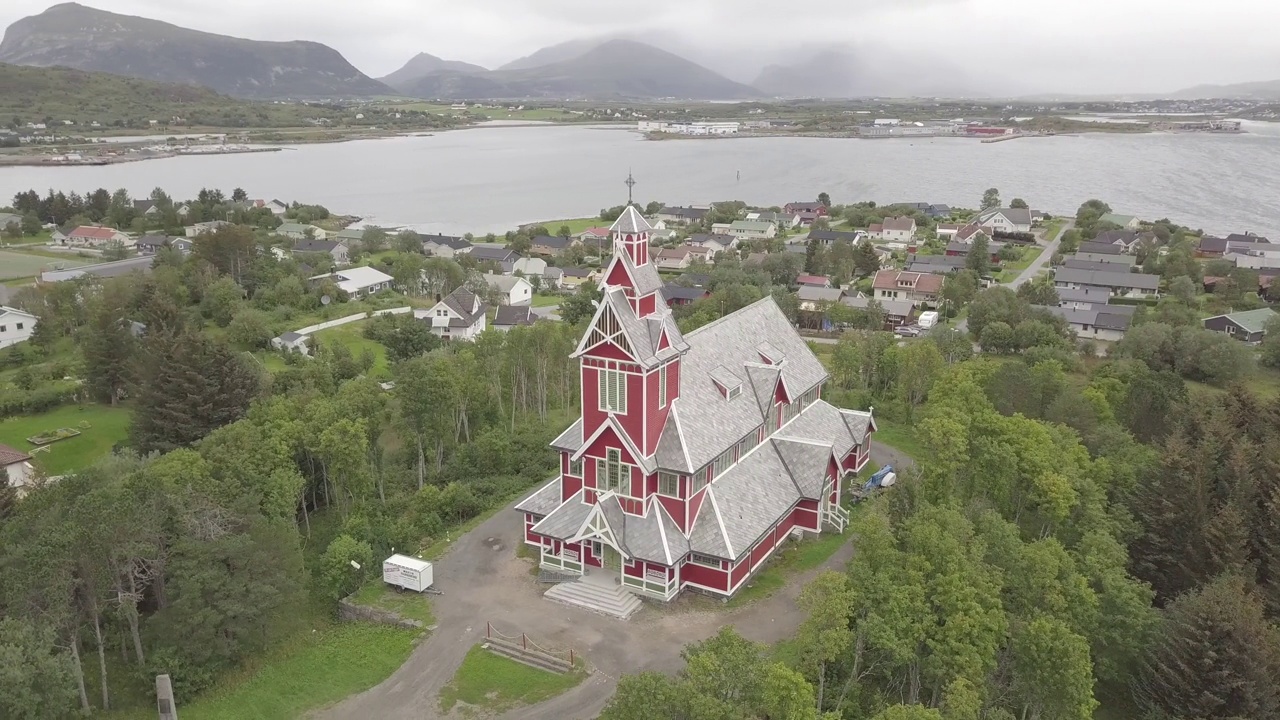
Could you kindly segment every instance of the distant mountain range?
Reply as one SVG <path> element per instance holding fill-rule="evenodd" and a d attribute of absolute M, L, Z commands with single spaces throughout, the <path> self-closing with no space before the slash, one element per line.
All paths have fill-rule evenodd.
<path fill-rule="evenodd" d="M 41 67 L 63 66 L 83 70 L 104 72 L 159 82 L 200 85 L 228 95 L 247 98 L 318 98 L 351 97 L 394 94 L 391 88 L 361 73 L 335 50 L 320 43 L 251 41 L 192 30 L 154 20 L 111 13 L 73 3 L 55 5 L 41 14 L 21 19 L 8 28 L 0 45 L 0 62 Z"/>
<path fill-rule="evenodd" d="M 415 97 L 450 99 L 501 98 L 507 99 L 530 98 L 591 99 L 597 100 L 663 98 L 710 100 L 750 99 L 761 96 L 755 88 L 733 81 L 681 57 L 640 42 L 622 39 L 590 42 L 577 41 L 549 47 L 490 72 L 472 65 L 466 70 L 446 67 L 443 61 L 434 67 L 427 63 L 411 63 L 384 80 L 403 93 Z"/>
<path fill-rule="evenodd" d="M 466 74 L 481 74 L 490 72 L 486 68 L 465 62 L 445 60 L 430 54 L 423 52 L 410 59 L 404 66 L 392 73 L 378 80 L 383 83 L 394 88 L 409 84 L 432 73 L 441 72 L 454 72 Z"/>
<path fill-rule="evenodd" d="M 1280 80 L 1273 80 L 1220 85 L 1200 85 L 1184 89 L 1163 97 L 1167 99 L 1188 100 L 1221 98 L 1222 99 L 1244 99 L 1270 101 L 1280 100 Z"/>

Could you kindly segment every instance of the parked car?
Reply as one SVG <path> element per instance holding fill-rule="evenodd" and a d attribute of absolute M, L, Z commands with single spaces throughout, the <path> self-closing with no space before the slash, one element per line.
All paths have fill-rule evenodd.
<path fill-rule="evenodd" d="M 922 333 L 922 329 L 918 326 L 912 325 L 910 326 L 900 326 L 894 330 L 895 334 L 905 337 L 919 337 Z"/>

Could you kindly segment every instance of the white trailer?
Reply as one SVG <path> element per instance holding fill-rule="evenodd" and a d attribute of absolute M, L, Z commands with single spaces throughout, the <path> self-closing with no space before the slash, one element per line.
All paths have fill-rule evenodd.
<path fill-rule="evenodd" d="M 420 593 L 426 591 L 433 583 L 433 568 L 431 563 L 416 558 L 395 554 L 383 561 L 383 576 L 384 582 L 405 589 Z"/>
<path fill-rule="evenodd" d="M 927 311 L 920 314 L 917 323 L 921 328 L 928 329 L 936 325 L 939 319 L 939 314 L 935 311 Z"/>

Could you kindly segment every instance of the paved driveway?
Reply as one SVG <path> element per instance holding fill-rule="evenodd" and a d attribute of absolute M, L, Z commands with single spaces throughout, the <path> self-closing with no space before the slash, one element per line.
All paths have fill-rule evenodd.
<path fill-rule="evenodd" d="M 803 618 L 794 601 L 805 584 L 823 569 L 843 568 L 853 554 L 852 544 L 845 544 L 823 567 L 796 577 L 783 589 L 767 599 L 730 611 L 718 610 L 714 601 L 686 594 L 664 609 L 648 604 L 629 621 L 621 621 L 551 602 L 540 596 L 544 590 L 529 573 L 530 564 L 515 557 L 515 544 L 520 541 L 523 525 L 519 514 L 505 509 L 457 541 L 452 550 L 436 564 L 434 577 L 444 595 L 433 599 L 438 628 L 416 648 L 405 664 L 380 685 L 316 713 L 312 716 L 340 720 L 441 718 L 436 694 L 453 676 L 468 651 L 483 638 L 487 621 L 506 634 L 526 633 L 544 647 L 576 650 L 596 670 L 583 683 L 568 693 L 535 706 L 520 708 L 505 715 L 512 720 L 567 720 L 595 718 L 607 703 L 621 674 L 650 670 L 672 673 L 681 668 L 680 652 L 685 644 L 707 638 L 729 623 L 748 639 L 771 644 L 791 636 Z M 871 457 L 876 464 L 910 462 L 898 452 L 874 443 Z"/>

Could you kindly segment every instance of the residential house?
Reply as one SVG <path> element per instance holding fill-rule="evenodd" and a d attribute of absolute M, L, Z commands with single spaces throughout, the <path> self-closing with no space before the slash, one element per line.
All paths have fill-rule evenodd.
<path fill-rule="evenodd" d="M 1084 261 L 1109 263 L 1116 266 L 1117 270 L 1124 268 L 1133 268 L 1137 263 L 1137 256 L 1124 254 L 1120 246 L 1087 242 L 1080 244 L 1079 250 L 1072 256 L 1078 259 Z"/>
<path fill-rule="evenodd" d="M 1084 259 L 1077 256 L 1065 256 L 1062 267 L 1073 269 L 1118 272 L 1129 272 L 1130 266 L 1107 261 L 1101 261 Z"/>
<path fill-rule="evenodd" d="M 769 222 L 773 223 L 781 230 L 789 230 L 800 226 L 801 222 L 801 217 L 797 214 L 791 214 L 768 211 L 753 211 L 746 214 L 745 219 L 751 221 Z"/>
<path fill-rule="evenodd" d="M 284 215 L 288 209 L 288 205 L 277 199 L 268 200 L 258 199 L 250 202 L 252 208 L 267 208 L 277 217 Z"/>
<path fill-rule="evenodd" d="M 714 234 L 731 234 L 732 223 L 714 223 L 711 228 L 711 232 Z"/>
<path fill-rule="evenodd" d="M 967 258 L 973 245 L 965 242 L 953 241 L 946 246 L 945 251 L 945 256 Z M 1005 247 L 1005 244 L 997 242 L 989 242 L 988 249 L 991 263 L 999 264 L 1001 260 L 999 256 L 1000 251 Z"/>
<path fill-rule="evenodd" d="M 965 227 L 965 224 L 959 223 L 941 223 L 936 226 L 936 234 L 940 240 L 952 240 L 961 229 Z"/>
<path fill-rule="evenodd" d="M 294 240 L 291 253 L 304 253 L 327 254 L 335 265 L 344 265 L 349 263 L 349 248 L 341 242 L 319 239 L 303 239 Z"/>
<path fill-rule="evenodd" d="M 352 297 L 364 297 L 391 288 L 394 280 L 391 276 L 367 266 L 338 270 L 337 272 L 315 276 L 309 279 L 314 282 L 331 278 L 338 288 Z"/>
<path fill-rule="evenodd" d="M 158 205 L 152 200 L 146 199 L 144 200 L 134 200 L 132 203 L 135 214 L 150 217 L 156 216 L 160 211 Z"/>
<path fill-rule="evenodd" d="M 537 255 L 548 256 L 557 256 L 569 248 L 578 245 L 581 241 L 575 237 L 564 237 L 543 235 L 532 238 L 530 252 Z"/>
<path fill-rule="evenodd" d="M 923 255 L 913 254 L 908 257 L 905 268 L 909 272 L 941 275 L 945 275 L 963 269 L 967 268 L 967 257 L 959 255 Z"/>
<path fill-rule="evenodd" d="M 871 225 L 868 230 L 868 234 L 875 239 L 890 243 L 909 245 L 914 241 L 917 228 L 915 218 L 910 216 L 901 216 L 899 217 L 885 217 L 881 223 Z"/>
<path fill-rule="evenodd" d="M 1108 213 L 1103 215 L 1098 219 L 1099 223 L 1103 223 L 1112 224 L 1124 229 L 1136 230 L 1141 223 L 1137 217 L 1112 213 Z"/>
<path fill-rule="evenodd" d="M 171 246 L 171 242 L 169 237 L 162 235 L 144 235 L 135 241 L 135 248 L 140 255 L 156 255 L 161 249 Z"/>
<path fill-rule="evenodd" d="M 607 228 L 592 227 L 587 229 L 576 235 L 584 249 L 593 254 L 600 255 L 607 253 L 610 249 L 610 245 L 611 241 L 609 232 Z"/>
<path fill-rule="evenodd" d="M 1113 342 L 1121 340 L 1131 324 L 1135 307 L 1127 306 L 1096 305 L 1089 308 L 1057 307 L 1038 306 L 1063 319 L 1072 330 L 1078 339 L 1099 340 Z"/>
<path fill-rule="evenodd" d="M 738 239 L 731 235 L 725 234 L 707 234 L 699 233 L 691 236 L 686 243 L 692 246 L 706 248 L 712 250 L 713 256 L 727 250 L 732 249 L 737 247 L 739 243 Z"/>
<path fill-rule="evenodd" d="M 520 258 L 511 264 L 511 271 L 502 274 L 518 274 L 526 278 L 545 275 L 548 268 L 547 262 L 540 258 Z"/>
<path fill-rule="evenodd" d="M 663 286 L 662 291 L 663 296 L 669 306 L 679 306 L 688 305 L 698 300 L 709 296 L 710 294 L 706 289 L 698 287 L 687 287 L 679 285 L 668 284 Z"/>
<path fill-rule="evenodd" d="M 951 213 L 951 207 L 945 204 L 933 204 L 925 202 L 913 202 L 909 203 L 895 203 L 888 207 L 910 209 L 919 211 L 934 219 L 948 217 Z"/>
<path fill-rule="evenodd" d="M 35 470 L 31 463 L 32 457 L 27 453 L 0 443 L 0 469 L 6 473 L 11 487 L 15 488 L 20 496 L 25 495 L 25 489 L 35 478 Z"/>
<path fill-rule="evenodd" d="M 730 225 L 728 234 L 740 240 L 761 239 L 770 239 L 777 236 L 777 226 L 771 222 L 743 220 L 737 220 Z"/>
<path fill-rule="evenodd" d="M 798 214 L 799 224 L 802 227 L 810 227 L 819 219 L 828 217 L 827 213 L 821 213 L 814 211 L 805 211 Z"/>
<path fill-rule="evenodd" d="M 1112 295 L 1133 298 L 1158 296 L 1160 277 L 1153 275 L 1116 271 L 1107 271 L 1060 268 L 1054 274 L 1055 287 L 1059 288 L 1076 289 L 1082 287 L 1097 287 L 1109 289 Z"/>
<path fill-rule="evenodd" d="M 693 256 L 691 252 L 691 246 L 686 245 L 675 248 L 669 248 L 661 250 L 654 259 L 656 266 L 659 270 L 672 271 L 685 269 L 689 267 L 692 261 Z"/>
<path fill-rule="evenodd" d="M 697 207 L 691 206 L 687 207 L 677 206 L 663 206 L 656 215 L 655 219 L 669 223 L 683 225 L 702 221 L 710 211 L 710 208 Z"/>
<path fill-rule="evenodd" d="M 277 235 L 299 240 L 304 239 L 326 240 L 328 235 L 327 231 L 314 225 L 309 225 L 297 223 L 285 223 L 277 227 L 274 233 Z"/>
<path fill-rule="evenodd" d="M 233 226 L 231 222 L 220 220 L 196 223 L 185 228 L 185 235 L 189 238 L 194 238 L 201 234 L 215 232 L 221 228 Z"/>
<path fill-rule="evenodd" d="M 827 288 L 831 287 L 830 278 L 823 276 L 805 274 L 799 274 L 796 279 L 796 285 L 803 287 L 807 286 L 810 287 Z"/>
<path fill-rule="evenodd" d="M 1135 230 L 1111 230 L 1099 232 L 1097 236 L 1091 241 L 1092 243 L 1113 245 L 1119 248 L 1122 253 L 1130 254 L 1134 252 L 1138 244 L 1143 238 Z"/>
<path fill-rule="evenodd" d="M 783 211 L 789 215 L 801 215 L 807 213 L 817 217 L 825 217 L 829 216 L 829 208 L 825 205 L 819 202 L 793 202 L 785 205 Z"/>
<path fill-rule="evenodd" d="M 560 453 L 558 472 L 514 507 L 523 520 L 523 541 L 538 557 L 543 570 L 576 576 L 591 575 L 591 593 L 630 614 L 638 605 L 631 593 L 666 602 L 688 589 L 722 598 L 733 597 L 788 537 L 805 533 L 842 532 L 849 521 L 839 502 L 846 479 L 865 465 L 875 424 L 871 413 L 841 410 L 819 399 L 829 374 L 770 296 L 684 335 L 660 295 L 661 282 L 650 262 L 647 222 L 630 207 L 615 225 L 615 253 L 604 274 L 610 282 L 573 357 L 581 371 L 582 417 L 550 444 Z M 574 581 L 557 585 L 552 596 L 584 587 Z"/>
<path fill-rule="evenodd" d="M 1060 307 L 1075 309 L 1088 309 L 1101 305 L 1107 305 L 1112 295 L 1107 288 L 1091 287 L 1071 288 L 1062 288 L 1057 290 Z"/>
<path fill-rule="evenodd" d="M 869 237 L 867 233 L 861 230 L 851 231 L 841 231 L 816 229 L 808 231 L 808 239 L 816 242 L 827 248 L 837 241 L 848 242 L 855 245 Z"/>
<path fill-rule="evenodd" d="M 811 312 L 821 311 L 827 305 L 839 302 L 844 295 L 844 291 L 838 287 L 825 287 L 809 285 L 801 285 L 797 291 L 800 310 Z"/>
<path fill-rule="evenodd" d="M 506 261 L 512 263 L 519 258 L 519 254 L 507 247 L 500 245 L 488 243 L 475 243 L 467 254 L 479 262 L 492 262 L 499 266 Z"/>
<path fill-rule="evenodd" d="M 354 246 L 355 243 L 359 243 L 363 241 L 364 229 L 359 229 L 348 228 L 331 235 L 332 240 L 343 243 L 349 248 Z"/>
<path fill-rule="evenodd" d="M 1237 267 L 1247 269 L 1257 270 L 1262 273 L 1273 274 L 1280 270 L 1280 257 L 1255 255 L 1233 251 L 1223 257 L 1234 262 Z"/>
<path fill-rule="evenodd" d="M 465 254 L 472 248 L 472 244 L 463 237 L 451 236 L 445 236 L 441 234 L 429 235 L 419 234 L 424 254 L 432 257 L 453 258 L 460 254 Z"/>
<path fill-rule="evenodd" d="M 901 326 L 913 324 L 918 317 L 917 302 L 910 300 L 901 300 L 870 298 L 859 294 L 855 296 L 845 296 L 840 303 L 858 310 L 868 310 L 873 302 L 877 304 L 885 317 L 883 328 L 891 330 Z"/>
<path fill-rule="evenodd" d="M 547 267 L 542 276 L 542 288 L 545 290 L 560 290 L 563 286 L 563 270 L 557 267 Z"/>
<path fill-rule="evenodd" d="M 1198 255 L 1205 257 L 1221 257 L 1231 252 L 1254 254 L 1259 246 L 1267 246 L 1263 253 L 1270 249 L 1271 242 L 1266 237 L 1244 234 L 1231 234 L 1224 238 L 1205 236 L 1201 238 L 1198 248 Z"/>
<path fill-rule="evenodd" d="M 754 253 L 749 253 L 747 257 L 743 260 L 743 267 L 758 267 L 762 266 L 769 255 L 769 253 L 761 252 L 756 252 Z M 799 247 L 803 250 L 803 246 Z"/>
<path fill-rule="evenodd" d="M 37 316 L 22 310 L 7 306 L 0 306 L 0 348 L 6 348 L 29 340 L 38 324 Z"/>
<path fill-rule="evenodd" d="M 938 302 L 944 279 L 941 275 L 893 270 L 881 270 L 876 273 L 873 280 L 874 297 L 878 300 L 907 300 L 932 306 Z"/>
<path fill-rule="evenodd" d="M 1032 229 L 1031 210 L 1019 208 L 998 208 L 981 212 L 977 219 L 978 224 L 992 233 L 1029 233 Z"/>
<path fill-rule="evenodd" d="M 504 305 L 497 308 L 493 326 L 495 330 L 506 332 L 515 327 L 533 325 L 538 319 L 537 315 L 533 313 L 531 305 Z"/>
<path fill-rule="evenodd" d="M 970 244 L 976 241 L 979 236 L 984 237 L 990 242 L 992 235 L 989 231 L 976 221 L 967 224 L 959 228 L 952 236 L 952 241 Z"/>
<path fill-rule="evenodd" d="M 459 287 L 449 295 L 437 301 L 436 305 L 428 310 L 418 310 L 414 312 L 415 318 L 424 320 L 435 335 L 446 341 L 457 340 L 472 341 L 485 330 L 487 307 L 478 296 L 463 287 Z"/>
<path fill-rule="evenodd" d="M 598 272 L 589 268 L 567 267 L 562 269 L 562 286 L 566 289 L 575 290 L 588 281 L 594 282 L 597 278 Z"/>
<path fill-rule="evenodd" d="M 1272 319 L 1280 315 L 1270 308 L 1263 308 L 1210 317 L 1203 320 L 1204 329 L 1225 333 L 1239 340 L 1247 342 L 1257 342 L 1262 340 L 1266 333 L 1266 325 Z"/>
<path fill-rule="evenodd" d="M 93 248 L 101 248 L 116 245 L 122 245 L 128 247 L 132 247 L 134 243 L 131 237 L 126 233 L 108 227 L 90 226 L 79 226 L 67 233 L 62 244 L 70 246 Z"/>
<path fill-rule="evenodd" d="M 532 285 L 523 277 L 491 274 L 484 274 L 483 278 L 491 290 L 499 306 L 508 305 L 531 305 L 533 293 Z"/>
<path fill-rule="evenodd" d="M 271 340 L 271 344 L 274 349 L 286 352 L 295 353 L 306 355 L 310 355 L 309 336 L 290 331 L 281 334 Z"/>

